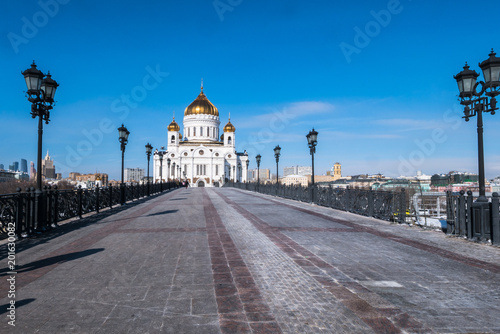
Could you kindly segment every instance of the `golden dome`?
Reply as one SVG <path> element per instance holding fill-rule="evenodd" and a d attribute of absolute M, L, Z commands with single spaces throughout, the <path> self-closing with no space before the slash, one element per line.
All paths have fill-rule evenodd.
<path fill-rule="evenodd" d="M 179 133 L 179 139 L 182 140 L 182 135 L 183 134 Z"/>
<path fill-rule="evenodd" d="M 218 110 L 208 99 L 203 92 L 203 87 L 202 85 L 201 92 L 198 96 L 185 110 L 184 116 L 188 115 L 205 114 L 210 115 L 219 116 Z"/>
<path fill-rule="evenodd" d="M 223 132 L 235 132 L 235 128 L 230 121 L 230 120 L 229 118 L 228 122 L 223 129 Z"/>
<path fill-rule="evenodd" d="M 168 131 L 180 131 L 180 127 L 179 126 L 175 121 L 175 117 L 174 116 L 173 120 L 168 127 Z"/>

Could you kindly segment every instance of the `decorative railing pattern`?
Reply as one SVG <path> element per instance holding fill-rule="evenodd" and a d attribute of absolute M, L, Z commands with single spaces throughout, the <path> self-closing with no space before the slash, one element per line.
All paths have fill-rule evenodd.
<path fill-rule="evenodd" d="M 473 209 L 474 198 L 471 190 L 466 193 L 463 190 L 458 193 L 449 191 L 447 193 L 447 234 L 465 237 L 470 240 L 475 241 L 486 241 L 490 240 L 493 245 L 500 245 L 500 199 L 499 194 L 495 192 L 488 200 L 489 210 L 486 211 L 488 216 L 486 219 L 474 218 Z"/>
<path fill-rule="evenodd" d="M 226 186 L 242 189 L 304 202 L 312 202 L 318 205 L 371 217 L 387 220 L 396 221 L 402 223 L 406 222 L 407 205 L 405 190 L 392 192 L 356 189 L 311 186 L 307 187 L 270 184 L 244 183 L 240 183 L 228 182 Z"/>
<path fill-rule="evenodd" d="M 58 222 L 75 217 L 82 217 L 85 213 L 98 212 L 102 209 L 123 203 L 131 201 L 148 196 L 148 185 L 132 185 L 123 187 L 97 187 L 93 189 L 57 190 L 57 187 L 44 187 L 43 192 L 37 192 L 32 188 L 22 192 L 20 188 L 16 194 L 0 195 L 0 235 L 6 235 L 8 226 L 15 226 L 16 237 L 26 237 L 36 232 L 40 232 L 56 226 Z M 149 185 L 149 196 L 179 186 L 174 182 Z"/>

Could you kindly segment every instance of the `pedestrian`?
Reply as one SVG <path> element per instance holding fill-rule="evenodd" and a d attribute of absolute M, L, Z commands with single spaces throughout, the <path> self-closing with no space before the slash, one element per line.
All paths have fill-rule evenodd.
<path fill-rule="evenodd" d="M 185 180 L 185 185 L 186 189 L 187 189 L 189 185 L 189 181 L 187 180 Z"/>

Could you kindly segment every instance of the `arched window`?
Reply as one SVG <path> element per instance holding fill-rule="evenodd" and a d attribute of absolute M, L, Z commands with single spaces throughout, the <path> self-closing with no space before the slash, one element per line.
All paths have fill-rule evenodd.
<path fill-rule="evenodd" d="M 172 135 L 171 138 L 171 143 L 175 143 L 175 135 Z"/>
<path fill-rule="evenodd" d="M 196 136 L 196 127 L 193 127 L 193 136 Z"/>
<path fill-rule="evenodd" d="M 231 145 L 232 143 L 232 139 L 230 135 L 228 138 L 228 144 Z"/>
<path fill-rule="evenodd" d="M 200 127 L 200 136 L 203 136 L 203 127 Z"/>

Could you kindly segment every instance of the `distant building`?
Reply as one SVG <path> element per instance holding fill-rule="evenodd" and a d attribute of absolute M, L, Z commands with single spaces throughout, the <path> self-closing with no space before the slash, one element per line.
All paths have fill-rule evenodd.
<path fill-rule="evenodd" d="M 334 180 L 337 180 L 341 178 L 341 164 L 338 162 L 336 162 L 333 167 L 332 167 L 330 171 L 327 172 L 327 176 L 329 176 L 333 177 Z"/>
<path fill-rule="evenodd" d="M 73 181 L 76 181 L 77 180 L 77 176 L 80 176 L 81 174 L 82 173 L 75 172 L 71 172 L 70 171 L 69 176 L 68 178 Z"/>
<path fill-rule="evenodd" d="M 312 175 L 312 167 L 310 166 L 294 166 L 290 167 L 284 167 L 283 172 L 283 176 L 285 177 L 289 175 L 298 175 L 303 176 L 308 175 Z"/>
<path fill-rule="evenodd" d="M 35 180 L 36 178 L 36 170 L 34 166 L 34 162 L 31 161 L 30 164 L 30 170 L 29 177 L 30 175 L 30 180 Z"/>
<path fill-rule="evenodd" d="M 453 171 L 446 174 L 434 174 L 431 178 L 431 186 L 438 187 L 445 187 L 449 185 L 456 184 L 471 182 L 478 182 L 478 174 L 465 173 Z"/>
<path fill-rule="evenodd" d="M 124 181 L 126 182 L 130 182 L 134 181 L 135 182 L 139 182 L 144 178 L 145 170 L 141 168 L 125 168 L 124 173 Z"/>
<path fill-rule="evenodd" d="M 94 188 L 97 184 L 101 187 L 102 186 L 108 186 L 108 174 L 103 173 L 87 174 L 82 175 L 79 173 L 70 173 L 70 179 L 72 176 L 76 179 L 72 181 L 77 181 L 79 185 L 82 185 L 82 187 L 90 188 Z M 74 174 L 79 174 L 77 175 Z"/>
<path fill-rule="evenodd" d="M 258 178 L 257 177 L 257 172 L 259 171 L 260 176 L 259 177 L 261 182 L 263 182 L 269 179 L 270 179 L 270 170 L 268 169 L 251 169 L 247 172 L 249 173 L 248 177 L 250 181 L 256 182 Z"/>
<path fill-rule="evenodd" d="M 4 170 L 4 165 L 2 164 L 0 164 L 0 170 Z"/>
<path fill-rule="evenodd" d="M 308 185 L 308 178 L 307 176 L 297 175 L 288 175 L 282 178 L 281 178 L 280 182 L 284 185 L 292 185 L 294 186 L 299 185 L 305 187 L 309 186 Z"/>
<path fill-rule="evenodd" d="M 21 166 L 20 171 L 26 173 L 28 173 L 27 160 L 25 159 L 21 159 Z"/>
<path fill-rule="evenodd" d="M 8 170 L 11 171 L 15 171 L 15 164 L 12 164 L 11 166 L 10 164 Z"/>
<path fill-rule="evenodd" d="M 15 179 L 15 174 L 17 173 L 6 171 L 0 171 L 0 182 L 4 182 L 11 181 Z"/>
<path fill-rule="evenodd" d="M 52 159 L 50 159 L 49 153 L 47 150 L 47 154 L 43 161 L 42 162 L 42 178 L 49 179 L 55 179 L 56 175 L 54 163 Z"/>

